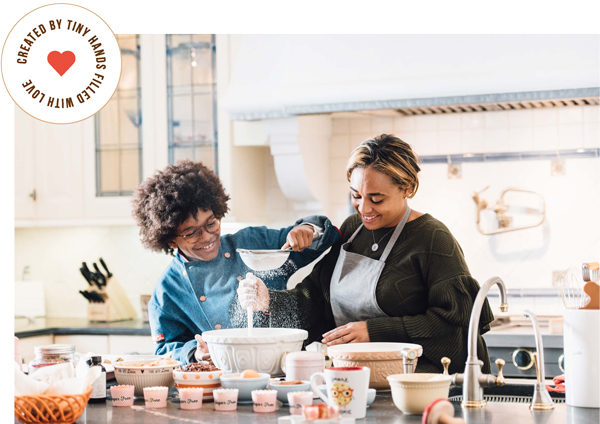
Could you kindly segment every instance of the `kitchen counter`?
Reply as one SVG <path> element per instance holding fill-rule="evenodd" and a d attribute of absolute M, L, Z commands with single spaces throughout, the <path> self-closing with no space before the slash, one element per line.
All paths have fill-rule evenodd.
<path fill-rule="evenodd" d="M 239 405 L 236 412 L 214 412 L 213 403 L 205 403 L 200 410 L 181 410 L 176 399 L 169 398 L 167 409 L 145 410 L 143 399 L 137 399 L 132 407 L 112 407 L 110 400 L 105 404 L 89 404 L 81 418 L 77 420 L 77 424 L 102 424 L 106 423 L 123 424 L 143 423 L 148 424 L 197 423 L 216 423 L 231 424 L 254 423 L 269 423 L 276 424 L 278 417 L 289 416 L 289 408 L 280 406 L 275 413 L 264 414 L 254 413 L 251 405 Z M 599 409 L 569 407 L 564 404 L 557 404 L 554 410 L 532 413 L 526 403 L 501 403 L 491 402 L 482 410 L 471 411 L 463 410 L 458 402 L 453 402 L 457 416 L 464 417 L 469 424 L 502 424 L 512 422 L 518 423 L 571 424 L 597 424 L 599 419 Z M 421 415 L 405 415 L 394 406 L 390 392 L 379 394 L 367 412 L 366 418 L 356 423 L 421 423 Z"/>
<path fill-rule="evenodd" d="M 15 318 L 15 336 L 20 338 L 44 335 L 113 335 L 151 335 L 149 324 L 139 319 L 130 320 L 108 323 L 91 323 L 85 318 L 57 318 L 37 318 L 32 322 L 25 318 Z"/>

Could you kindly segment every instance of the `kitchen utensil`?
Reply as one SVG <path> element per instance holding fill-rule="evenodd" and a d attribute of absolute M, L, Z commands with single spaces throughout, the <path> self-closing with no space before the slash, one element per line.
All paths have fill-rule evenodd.
<path fill-rule="evenodd" d="M 96 277 L 101 285 L 104 286 L 106 285 L 106 278 L 102 272 L 100 270 L 96 263 L 93 263 L 93 266 L 96 272 L 95 273 Z"/>
<path fill-rule="evenodd" d="M 91 296 L 92 299 L 99 303 L 105 303 L 105 301 L 104 299 L 97 291 L 93 290 L 89 292 Z"/>
<path fill-rule="evenodd" d="M 175 369 L 173 372 L 173 377 L 175 385 L 178 389 L 191 388 L 204 388 L 203 397 L 204 401 L 213 401 L 213 390 L 221 387 L 220 377 L 225 373 L 222 370 L 197 372 L 182 371 L 181 369 Z"/>
<path fill-rule="evenodd" d="M 115 370 L 115 377 L 119 385 L 132 385 L 136 388 L 134 392 L 136 396 L 143 396 L 145 387 L 164 386 L 170 388 L 174 386 L 173 370 L 182 364 L 178 361 L 172 361 L 172 363 L 166 363 L 163 365 L 153 366 L 149 364 L 156 362 L 156 360 L 149 359 L 147 360 L 140 360 L 122 361 L 113 363 Z"/>
<path fill-rule="evenodd" d="M 430 403 L 425 410 L 422 416 L 422 424 L 465 424 L 464 420 L 460 418 L 454 418 L 455 411 L 453 405 L 448 400 L 440 398 L 442 399 L 437 399 Z"/>
<path fill-rule="evenodd" d="M 89 303 L 90 302 L 92 301 L 90 297 L 89 296 L 88 292 L 86 291 L 79 290 L 79 293 L 83 295 L 86 299 L 86 301 L 87 299 Z"/>
<path fill-rule="evenodd" d="M 600 281 L 600 264 L 597 262 L 590 263 L 582 263 L 582 276 L 585 281 Z"/>
<path fill-rule="evenodd" d="M 109 270 L 106 264 L 102 258 L 99 258 L 99 262 L 100 262 L 102 266 L 105 270 L 107 274 L 107 278 L 111 278 L 113 275 Z"/>
<path fill-rule="evenodd" d="M 440 374 L 420 373 L 413 374 L 397 374 L 386 377 L 390 383 L 393 401 L 397 408 L 406 414 L 422 414 L 426 408 L 433 400 L 441 398 L 447 399 L 449 394 L 449 388 L 453 377 Z M 433 380 L 432 377 L 438 377 Z"/>
<path fill-rule="evenodd" d="M 100 290 L 104 289 L 103 288 L 103 287 L 100 283 L 98 277 L 97 277 L 95 272 L 93 272 L 88 268 L 86 263 L 84 261 L 83 264 L 83 269 L 82 274 L 83 272 L 85 277 L 86 276 L 88 280 L 93 282 L 96 287 Z"/>
<path fill-rule="evenodd" d="M 587 303 L 587 297 L 583 290 L 583 281 L 579 271 L 572 268 L 569 268 L 563 275 L 559 284 L 559 290 L 566 309 L 579 309 Z"/>
<path fill-rule="evenodd" d="M 259 272 L 264 271 L 268 271 L 280 268 L 287 260 L 292 249 L 288 247 L 288 249 L 262 250 L 236 249 L 244 263 L 251 269 Z"/>
<path fill-rule="evenodd" d="M 580 309 L 589 310 L 596 310 L 600 309 L 600 287 L 597 282 L 591 281 L 587 281 L 583 287 L 583 290 L 590 300 L 586 305 L 581 307 Z"/>
<path fill-rule="evenodd" d="M 88 285 L 92 286 L 94 285 L 90 278 L 89 278 L 87 273 L 85 270 L 85 268 L 81 267 L 80 270 L 81 273 L 84 278 L 88 284 Z"/>
<path fill-rule="evenodd" d="M 270 375 L 266 373 L 259 373 L 259 378 L 241 378 L 239 374 L 226 374 L 221 377 L 221 384 L 223 388 L 230 389 L 238 389 L 238 404 L 252 404 L 252 391 L 257 390 L 266 390 L 269 386 Z"/>

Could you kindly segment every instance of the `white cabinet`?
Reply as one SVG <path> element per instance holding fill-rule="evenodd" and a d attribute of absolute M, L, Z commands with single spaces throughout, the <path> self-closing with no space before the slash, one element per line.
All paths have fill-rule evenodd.
<path fill-rule="evenodd" d="M 70 219 L 83 217 L 83 182 L 81 177 L 82 171 L 82 124 L 62 125 L 49 124 L 35 119 L 16 107 L 15 117 L 15 218 L 43 220 L 50 219 Z"/>
<path fill-rule="evenodd" d="M 113 354 L 122 355 L 135 353 L 138 354 L 154 354 L 154 348 L 151 335 L 143 336 L 108 335 L 108 353 Z"/>
<path fill-rule="evenodd" d="M 70 344 L 75 345 L 76 352 L 84 354 L 90 352 L 98 354 L 102 354 L 108 351 L 108 336 L 104 335 L 54 335 L 54 344 Z"/>
<path fill-rule="evenodd" d="M 19 338 L 19 344 L 22 358 L 25 364 L 28 364 L 35 356 L 34 351 L 34 347 L 37 346 L 49 345 L 53 344 L 53 335 L 42 335 L 38 336 Z"/>

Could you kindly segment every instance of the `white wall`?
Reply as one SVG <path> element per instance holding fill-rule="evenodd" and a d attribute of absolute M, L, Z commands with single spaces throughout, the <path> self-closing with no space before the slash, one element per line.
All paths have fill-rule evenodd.
<path fill-rule="evenodd" d="M 447 164 L 423 164 L 420 176 L 421 185 L 417 194 L 410 204 L 416 210 L 429 213 L 446 224 L 462 246 L 472 273 L 481 283 L 493 275 L 501 276 L 509 288 L 538 288 L 551 286 L 553 270 L 564 270 L 571 266 L 580 266 L 581 262 L 600 260 L 600 159 L 566 159 L 566 176 L 550 177 L 550 161 L 462 163 L 462 179 L 447 179 Z M 341 118 L 333 117 L 333 135 L 330 141 L 330 213 L 334 222 L 339 225 L 348 214 L 348 185 L 345 175 L 345 166 L 351 150 L 364 140 L 380 133 L 394 133 L 410 144 L 419 155 L 430 155 L 509 151 L 536 151 L 600 147 L 599 122 L 599 107 L 590 106 L 559 109 L 456 114 L 444 116 L 433 115 L 413 117 L 372 117 L 359 114 L 343 114 Z M 544 195 L 547 209 L 546 221 L 541 227 L 487 237 L 477 231 L 475 221 L 475 204 L 471 197 L 473 192 L 482 190 L 487 184 L 491 188 L 481 195 L 492 205 L 498 200 L 502 190 L 509 187 L 521 187 L 540 192 Z"/>

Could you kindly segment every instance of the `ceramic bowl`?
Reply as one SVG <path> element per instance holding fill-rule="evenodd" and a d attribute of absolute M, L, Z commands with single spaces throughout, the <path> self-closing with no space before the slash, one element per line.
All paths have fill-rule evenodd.
<path fill-rule="evenodd" d="M 374 401 L 376 397 L 376 393 L 377 393 L 376 389 L 370 388 L 368 389 L 367 400 L 367 407 L 369 407 Z M 318 386 L 319 390 L 323 393 L 327 393 L 327 386 L 325 385 L 320 385 Z"/>
<path fill-rule="evenodd" d="M 135 388 L 133 393 L 137 396 L 143 396 L 145 387 L 164 386 L 170 388 L 174 387 L 173 373 L 173 369 L 180 366 L 182 362 L 176 361 L 171 361 L 174 363 L 167 365 L 153 366 L 149 365 L 156 360 L 136 360 L 130 361 L 116 362 L 113 364 L 115 369 L 114 374 L 119 385 L 133 385 Z"/>
<path fill-rule="evenodd" d="M 260 373 L 266 373 L 276 376 L 284 375 L 281 367 L 286 353 L 301 350 L 303 341 L 308 337 L 308 331 L 297 329 L 275 328 L 253 328 L 253 336 L 248 336 L 248 331 L 245 327 L 235 329 L 213 330 L 202 333 L 202 338 L 207 343 L 213 363 L 227 373 L 240 373 L 247 369 L 253 369 Z"/>
<path fill-rule="evenodd" d="M 203 388 L 203 401 L 213 401 L 213 396 L 212 391 L 221 387 L 220 377 L 224 374 L 223 370 L 203 372 L 185 372 L 178 369 L 173 370 L 173 377 L 176 388 Z"/>
<path fill-rule="evenodd" d="M 266 390 L 269 386 L 270 375 L 265 373 L 259 373 L 260 377 L 256 378 L 241 378 L 239 374 L 226 374 L 221 377 L 221 384 L 223 388 L 238 389 L 238 404 L 252 404 L 252 397 L 251 392 L 254 390 Z"/>
<path fill-rule="evenodd" d="M 272 381 L 270 384 L 271 389 L 277 391 L 277 398 L 282 404 L 287 405 L 288 403 L 288 398 L 287 394 L 291 392 L 305 392 L 310 391 L 310 381 L 302 381 L 302 384 L 290 385 L 281 385 L 282 381 Z"/>
<path fill-rule="evenodd" d="M 386 390 L 390 388 L 389 381 L 385 378 L 390 375 L 403 373 L 403 361 L 401 350 L 405 348 L 418 349 L 418 356 L 422 356 L 422 348 L 420 345 L 408 343 L 374 343 L 352 343 L 328 347 L 327 354 L 332 358 L 334 367 L 367 367 L 371 370 L 369 387 L 379 390 Z"/>
<path fill-rule="evenodd" d="M 449 386 L 453 377 L 440 374 L 416 373 L 414 374 L 401 374 L 391 375 L 387 377 L 390 383 L 393 401 L 397 408 L 406 414 L 422 414 L 426 407 L 433 401 L 440 398 L 447 399 L 449 392 Z"/>

